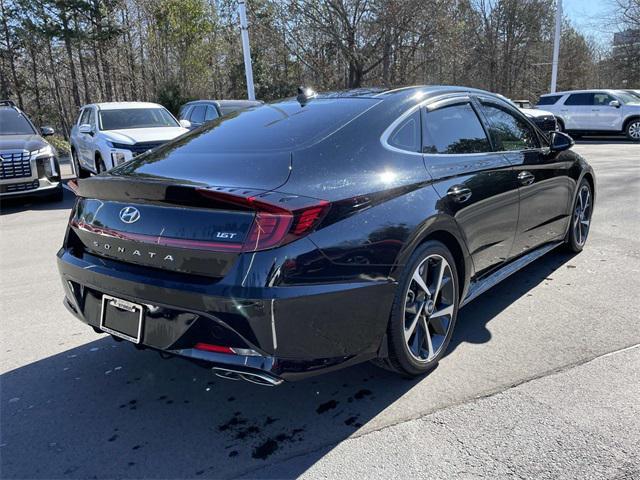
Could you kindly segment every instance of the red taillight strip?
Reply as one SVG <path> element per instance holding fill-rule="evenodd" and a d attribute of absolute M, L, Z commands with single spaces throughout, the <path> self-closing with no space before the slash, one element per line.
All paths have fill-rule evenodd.
<path fill-rule="evenodd" d="M 193 249 L 238 252 L 242 251 L 243 245 L 239 243 L 233 243 L 211 242 L 196 240 L 181 239 L 125 232 L 103 227 L 98 227 L 82 222 L 72 220 L 71 225 L 83 231 L 113 238 L 136 241 L 145 243 L 173 247 Z"/>
<path fill-rule="evenodd" d="M 214 345 L 205 343 L 199 343 L 201 342 L 195 344 L 194 349 L 213 352 L 219 353 L 232 354 L 236 354 L 230 347 Z"/>

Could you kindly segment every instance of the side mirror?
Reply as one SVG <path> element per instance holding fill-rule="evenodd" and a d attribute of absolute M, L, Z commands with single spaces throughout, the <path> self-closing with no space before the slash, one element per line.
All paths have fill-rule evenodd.
<path fill-rule="evenodd" d="M 550 147 L 551 151 L 559 152 L 567 150 L 573 146 L 575 142 L 570 136 L 565 133 L 555 131 L 550 133 L 550 139 L 551 143 Z"/>
<path fill-rule="evenodd" d="M 79 127 L 79 132 L 85 134 L 93 135 L 94 133 L 93 127 L 89 124 L 81 124 Z"/>
<path fill-rule="evenodd" d="M 182 128 L 190 129 L 192 125 L 190 121 L 185 119 L 180 119 L 179 122 L 180 126 L 184 127 Z"/>
<path fill-rule="evenodd" d="M 616 107 L 614 108 L 619 108 L 621 105 L 619 101 L 617 100 L 613 100 L 609 102 L 609 106 Z"/>
<path fill-rule="evenodd" d="M 43 137 L 48 136 L 54 135 L 55 131 L 52 127 L 41 127 L 41 134 Z"/>

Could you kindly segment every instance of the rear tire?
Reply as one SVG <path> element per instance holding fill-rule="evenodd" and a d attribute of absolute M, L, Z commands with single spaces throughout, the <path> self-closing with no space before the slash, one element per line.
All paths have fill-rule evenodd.
<path fill-rule="evenodd" d="M 587 180 L 583 179 L 580 184 L 578 189 L 578 193 L 574 202 L 569 230 L 566 242 L 566 246 L 571 252 L 578 253 L 582 251 L 586 242 L 590 228 L 591 219 L 593 210 L 593 194 L 591 186 Z"/>
<path fill-rule="evenodd" d="M 628 122 L 625 129 L 625 133 L 628 139 L 636 142 L 640 142 L 640 118 L 632 120 Z"/>
<path fill-rule="evenodd" d="M 414 252 L 406 266 L 405 271 L 398 286 L 392 307 L 388 329 L 389 355 L 387 362 L 392 369 L 404 376 L 412 377 L 421 375 L 431 371 L 445 354 L 455 326 L 459 303 L 459 288 L 455 261 L 451 253 L 445 245 L 437 241 L 427 241 Z"/>

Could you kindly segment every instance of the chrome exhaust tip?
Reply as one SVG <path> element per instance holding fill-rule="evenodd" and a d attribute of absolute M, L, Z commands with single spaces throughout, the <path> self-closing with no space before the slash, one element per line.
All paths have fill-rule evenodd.
<path fill-rule="evenodd" d="M 264 373 L 252 373 L 220 367 L 213 367 L 212 370 L 218 377 L 229 380 L 242 380 L 259 385 L 273 387 L 281 384 L 284 380 Z"/>

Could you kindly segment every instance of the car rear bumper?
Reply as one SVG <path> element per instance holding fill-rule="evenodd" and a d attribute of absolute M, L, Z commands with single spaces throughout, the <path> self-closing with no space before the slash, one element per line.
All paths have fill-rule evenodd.
<path fill-rule="evenodd" d="M 294 380 L 375 358 L 386 329 L 390 308 L 395 290 L 395 283 L 388 280 L 351 283 L 255 288 L 232 287 L 222 282 L 202 282 L 181 276 L 179 280 L 167 275 L 152 276 L 149 269 L 135 269 L 119 262 L 91 256 L 76 257 L 68 250 L 63 249 L 58 252 L 58 264 L 65 292 L 65 305 L 78 319 L 99 330 L 103 293 L 144 305 L 146 311 L 140 345 L 190 359 L 209 367 L 241 372 L 265 374 L 277 382 L 281 379 Z M 212 352 L 194 348 L 197 343 L 228 346 L 254 351 L 248 355 Z"/>

